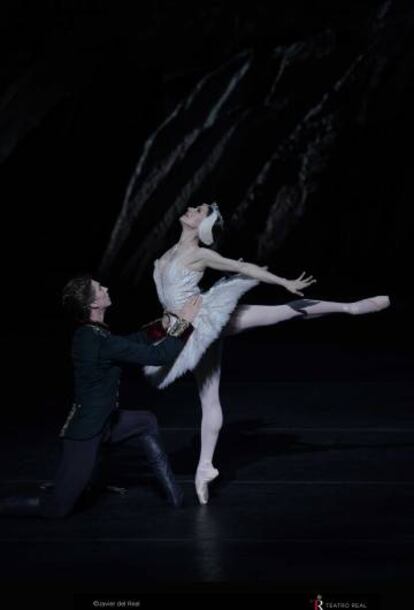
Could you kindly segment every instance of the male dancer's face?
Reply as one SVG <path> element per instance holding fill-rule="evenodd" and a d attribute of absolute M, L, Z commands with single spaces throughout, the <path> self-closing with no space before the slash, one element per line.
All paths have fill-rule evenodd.
<path fill-rule="evenodd" d="M 94 280 L 91 281 L 92 287 L 92 291 L 94 295 L 94 299 L 90 306 L 97 309 L 105 309 L 111 305 L 111 300 L 108 292 L 108 288 L 103 286 L 98 282 Z"/>

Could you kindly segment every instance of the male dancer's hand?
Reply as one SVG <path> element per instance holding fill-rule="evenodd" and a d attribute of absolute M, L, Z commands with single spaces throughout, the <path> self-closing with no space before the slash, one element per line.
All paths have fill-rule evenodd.
<path fill-rule="evenodd" d="M 186 302 L 182 309 L 178 312 L 178 316 L 183 319 L 191 323 L 195 318 L 199 312 L 202 303 L 202 299 L 201 295 L 197 295 L 199 296 L 193 297 Z"/>
<path fill-rule="evenodd" d="M 191 324 L 197 315 L 200 309 L 202 303 L 202 299 L 201 294 L 188 300 L 185 304 L 182 309 L 175 313 L 169 312 L 165 312 L 162 320 L 162 324 L 165 330 L 170 329 L 171 327 L 171 318 L 177 322 L 179 321 L 179 319 L 183 320 L 189 324 Z"/>

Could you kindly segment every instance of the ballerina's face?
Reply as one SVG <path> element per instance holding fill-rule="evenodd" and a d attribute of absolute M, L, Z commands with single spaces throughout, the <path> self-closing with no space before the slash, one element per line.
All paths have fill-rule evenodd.
<path fill-rule="evenodd" d="M 208 216 L 209 212 L 209 208 L 208 204 L 204 203 L 196 207 L 188 207 L 186 212 L 179 219 L 182 225 L 185 225 L 191 228 L 197 228 L 204 218 Z"/>

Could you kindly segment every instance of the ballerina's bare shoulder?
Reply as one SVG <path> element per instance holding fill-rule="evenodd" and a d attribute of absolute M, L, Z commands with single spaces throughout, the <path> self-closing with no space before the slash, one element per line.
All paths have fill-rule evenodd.
<path fill-rule="evenodd" d="M 205 271 L 205 263 L 203 262 L 198 254 L 199 248 L 180 248 L 177 244 L 168 250 L 156 261 L 159 270 L 162 274 L 172 263 L 178 264 L 189 271 L 193 271 L 201 273 Z"/>

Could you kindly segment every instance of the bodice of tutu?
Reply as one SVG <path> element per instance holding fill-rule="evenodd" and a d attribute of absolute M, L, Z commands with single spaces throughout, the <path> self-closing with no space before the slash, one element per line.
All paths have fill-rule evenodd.
<path fill-rule="evenodd" d="M 193 297 L 201 293 L 198 285 L 203 275 L 203 271 L 198 271 L 192 270 L 182 264 L 176 256 L 173 256 L 168 260 L 157 259 L 154 264 L 154 272 L 153 276 L 159 300 L 163 307 L 167 310 L 173 312 L 178 312 L 189 298 Z"/>
<path fill-rule="evenodd" d="M 180 353 L 173 364 L 161 366 L 144 366 L 144 372 L 158 388 L 165 388 L 176 379 L 189 370 L 194 370 L 203 355 L 211 344 L 219 337 L 242 296 L 259 283 L 258 280 L 240 274 L 236 274 L 229 277 L 222 278 L 203 293 L 199 311 L 192 323 L 194 329 Z M 177 247 L 174 247 L 154 263 L 154 279 L 159 300 L 164 308 L 174 313 L 178 313 L 188 299 L 200 294 L 199 283 L 203 275 L 203 271 L 195 271 L 185 266 L 177 255 Z"/>

